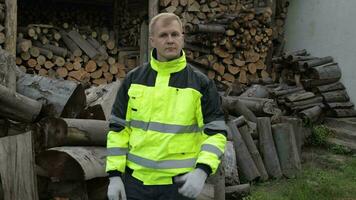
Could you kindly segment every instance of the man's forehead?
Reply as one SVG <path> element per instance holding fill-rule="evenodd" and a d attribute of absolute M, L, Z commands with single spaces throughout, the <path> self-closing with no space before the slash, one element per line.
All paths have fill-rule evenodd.
<path fill-rule="evenodd" d="M 161 19 L 157 21 L 155 27 L 156 28 L 155 31 L 159 32 L 170 31 L 174 30 L 175 31 L 182 31 L 182 28 L 180 24 L 177 20 L 169 20 Z M 157 29 L 158 28 L 160 29 Z"/>

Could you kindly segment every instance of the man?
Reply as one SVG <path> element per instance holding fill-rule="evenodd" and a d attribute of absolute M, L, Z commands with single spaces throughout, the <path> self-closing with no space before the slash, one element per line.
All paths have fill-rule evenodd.
<path fill-rule="evenodd" d="M 203 74 L 194 70 L 191 66 L 187 65 L 183 49 L 184 39 L 182 24 L 178 16 L 171 13 L 163 13 L 154 17 L 150 23 L 150 41 L 153 48 L 150 63 L 132 70 L 127 76 L 120 87 L 113 107 L 107 143 L 108 152 L 106 170 L 109 174 L 110 182 L 108 189 L 108 200 L 118 200 L 120 195 L 123 199 L 134 200 L 170 200 L 193 199 L 197 197 L 201 191 L 208 176 L 216 172 L 226 143 L 226 126 L 220 104 L 220 100 L 214 83 Z"/>

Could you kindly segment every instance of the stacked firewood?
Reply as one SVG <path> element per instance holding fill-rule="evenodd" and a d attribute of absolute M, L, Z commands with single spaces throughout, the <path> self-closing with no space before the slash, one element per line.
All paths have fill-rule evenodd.
<path fill-rule="evenodd" d="M 187 1 L 169 0 L 161 0 L 161 12 L 173 12 L 181 17 L 185 30 L 185 44 L 186 54 L 189 61 L 199 64 L 207 69 L 209 78 L 228 84 L 236 80 L 242 83 L 247 83 L 259 78 L 265 78 L 270 75 L 266 70 L 265 62 L 269 48 L 272 43 L 272 36 L 271 19 L 272 11 L 270 7 L 253 9 L 247 9 L 241 5 L 238 1 L 203 1 L 191 0 Z"/>
<path fill-rule="evenodd" d="M 4 45 L 6 37 L 5 36 L 5 22 L 6 12 L 5 3 L 1 2 L 0 3 L 0 45 L 1 49 L 4 49 Z"/>
<path fill-rule="evenodd" d="M 279 81 L 283 83 L 284 87 L 275 88 L 272 92 L 278 100 L 277 100 L 279 104 L 289 108 L 289 111 L 298 112 L 309 121 L 313 121 L 314 122 L 320 119 L 320 115 L 325 114 L 332 117 L 348 117 L 355 116 L 356 112 L 354 109 L 349 97 L 343 84 L 339 81 L 341 77 L 341 72 L 338 64 L 334 62 L 333 58 L 329 56 L 321 58 L 310 56 L 305 49 L 298 51 L 283 55 L 283 56 L 274 58 L 274 63 L 275 79 L 279 79 Z"/>
<path fill-rule="evenodd" d="M 96 13 L 97 9 L 93 9 L 93 7 L 59 6 L 64 10 L 68 11 L 66 15 L 56 7 L 52 6 L 45 9 L 41 9 L 41 4 L 35 6 L 33 5 L 28 7 L 22 13 L 29 17 L 21 18 L 21 25 L 18 29 L 17 52 L 16 62 L 22 70 L 32 74 L 37 74 L 54 78 L 60 78 L 77 81 L 82 83 L 99 85 L 109 83 L 116 80 L 125 77 L 126 73 L 137 65 L 139 53 L 137 42 L 133 43 L 123 42 L 124 41 L 133 41 L 132 35 L 138 36 L 132 33 L 128 36 L 123 34 L 119 34 L 108 27 L 113 26 L 108 23 L 107 14 L 102 12 Z M 42 14 L 36 15 L 30 14 L 35 10 L 44 10 Z M 130 18 L 124 18 L 123 24 L 126 22 L 131 22 Z M 49 18 L 39 18 L 43 15 L 52 16 Z M 124 45 L 136 45 L 130 48 Z"/>

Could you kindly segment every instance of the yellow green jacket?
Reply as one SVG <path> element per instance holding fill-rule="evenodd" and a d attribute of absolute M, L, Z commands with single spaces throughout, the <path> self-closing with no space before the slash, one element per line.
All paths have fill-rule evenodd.
<path fill-rule="evenodd" d="M 155 50 L 153 50 L 150 63 L 136 68 L 128 73 L 119 90 L 114 104 L 110 121 L 110 130 L 107 136 L 107 157 L 106 170 L 111 177 L 125 172 L 126 167 L 133 170 L 132 176 L 140 180 L 146 185 L 159 185 L 172 184 L 172 177 L 188 172 L 197 167 L 201 168 L 208 173 L 215 173 L 220 162 L 226 142 L 226 126 L 219 96 L 214 82 L 200 72 L 195 70 L 187 63 L 183 51 L 181 57 L 171 61 L 165 62 L 156 61 Z"/>

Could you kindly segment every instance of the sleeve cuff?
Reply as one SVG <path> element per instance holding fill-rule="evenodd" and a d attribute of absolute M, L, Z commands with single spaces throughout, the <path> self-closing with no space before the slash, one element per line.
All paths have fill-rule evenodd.
<path fill-rule="evenodd" d="M 109 175 L 109 177 L 113 177 L 117 176 L 121 177 L 122 175 L 122 173 L 116 170 L 112 170 L 107 172 Z"/>
<path fill-rule="evenodd" d="M 209 177 L 212 172 L 212 170 L 210 166 L 205 164 L 199 163 L 197 163 L 196 166 L 196 168 L 202 169 Z"/>

